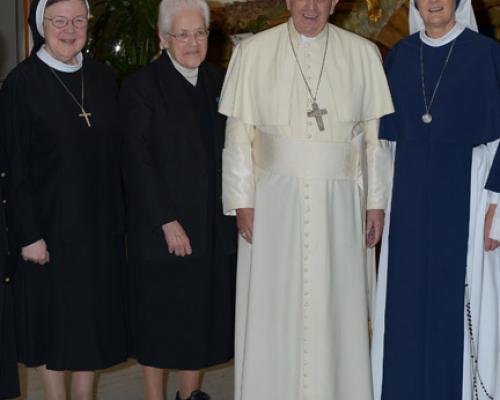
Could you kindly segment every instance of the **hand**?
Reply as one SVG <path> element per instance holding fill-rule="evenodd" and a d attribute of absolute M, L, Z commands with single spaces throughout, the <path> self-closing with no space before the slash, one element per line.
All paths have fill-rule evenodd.
<path fill-rule="evenodd" d="M 378 209 L 367 210 L 366 221 L 366 243 L 368 247 L 372 248 L 376 246 L 379 242 L 381 238 L 384 224 L 384 210 Z"/>
<path fill-rule="evenodd" d="M 27 246 L 21 248 L 21 255 L 24 261 L 28 261 L 36 264 L 43 265 L 50 261 L 50 257 L 45 241 L 41 239 Z"/>
<path fill-rule="evenodd" d="M 494 216 L 496 208 L 496 204 L 490 204 L 485 216 L 484 233 L 484 245 L 485 251 L 492 251 L 496 249 L 500 246 L 500 241 L 494 240 L 489 237 Z"/>
<path fill-rule="evenodd" d="M 253 232 L 254 212 L 254 208 L 240 208 L 236 210 L 237 226 L 240 234 L 248 243 L 252 243 Z"/>
<path fill-rule="evenodd" d="M 163 225 L 162 228 L 164 235 L 166 241 L 168 246 L 168 250 L 170 254 L 175 253 L 175 255 L 183 257 L 192 254 L 192 250 L 189 239 L 182 226 L 178 221 L 173 221 Z"/>

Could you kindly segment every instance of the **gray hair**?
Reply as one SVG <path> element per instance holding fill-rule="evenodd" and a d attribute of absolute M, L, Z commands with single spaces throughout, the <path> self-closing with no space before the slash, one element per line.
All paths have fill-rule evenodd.
<path fill-rule="evenodd" d="M 206 27 L 209 28 L 210 18 L 210 12 L 206 0 L 161 0 L 159 7 L 159 12 L 157 24 L 159 32 L 164 36 L 171 31 L 172 23 L 177 14 L 181 11 L 187 9 L 196 9 L 200 11 L 204 19 Z"/>

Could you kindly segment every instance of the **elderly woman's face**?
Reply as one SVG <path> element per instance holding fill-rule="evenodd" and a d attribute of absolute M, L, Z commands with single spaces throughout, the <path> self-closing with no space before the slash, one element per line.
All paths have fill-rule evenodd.
<path fill-rule="evenodd" d="M 199 32 L 206 31 L 205 21 L 201 12 L 196 9 L 186 9 L 180 11 L 173 19 L 170 34 L 165 38 L 160 35 L 160 39 L 163 46 L 168 49 L 173 58 L 181 65 L 188 68 L 196 68 L 204 61 L 207 51 L 208 41 L 206 36 L 199 35 Z M 180 35 L 187 36 L 184 40 Z"/>
<path fill-rule="evenodd" d="M 416 0 L 419 12 L 424 22 L 427 34 L 437 33 L 439 35 L 443 35 L 453 27 L 455 22 L 455 14 L 456 0 Z"/>
<path fill-rule="evenodd" d="M 45 45 L 48 52 L 58 60 L 67 63 L 72 64 L 76 63 L 76 56 L 84 48 L 87 38 L 87 25 L 85 22 L 88 15 L 88 11 L 82 0 L 66 0 L 49 6 L 45 10 L 43 28 L 44 26 Z M 66 20 L 67 22 L 66 26 L 62 26 Z"/>

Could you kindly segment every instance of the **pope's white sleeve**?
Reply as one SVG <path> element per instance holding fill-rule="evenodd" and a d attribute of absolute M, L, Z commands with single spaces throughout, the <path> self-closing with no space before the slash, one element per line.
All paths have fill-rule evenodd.
<path fill-rule="evenodd" d="M 391 184 L 392 172 L 392 163 L 390 146 L 388 141 L 378 139 L 379 119 L 373 119 L 375 120 L 365 121 L 364 125 L 366 146 L 367 170 L 368 177 L 367 182 L 368 186 L 367 195 L 367 209 L 386 209 Z"/>
<path fill-rule="evenodd" d="M 255 127 L 245 124 L 239 119 L 232 117 L 227 118 L 225 146 L 222 157 L 223 166 L 222 177 L 222 194 L 223 210 L 226 215 L 234 215 L 237 208 L 254 208 L 255 184 L 253 168 L 252 151 L 252 145 L 255 134 Z"/>

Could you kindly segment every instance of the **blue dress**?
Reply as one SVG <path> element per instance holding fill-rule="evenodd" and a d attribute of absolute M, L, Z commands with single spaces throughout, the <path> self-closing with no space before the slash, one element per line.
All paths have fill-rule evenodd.
<path fill-rule="evenodd" d="M 389 242 L 382 400 L 456 400 L 462 398 L 464 323 L 464 290 L 468 235 L 472 150 L 474 146 L 497 140 L 500 136 L 500 44 L 467 29 L 457 39 L 430 112 L 433 118 L 431 124 L 424 124 L 421 119 L 425 111 L 421 82 L 420 39 L 418 33 L 403 40 L 390 53 L 386 61 L 386 69 L 396 112 L 382 119 L 379 138 L 397 142 L 394 175 Z M 452 43 L 439 47 L 423 46 L 425 83 L 429 101 Z M 487 186 L 494 191 L 500 191 L 500 158 L 498 155 Z"/>

